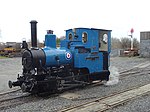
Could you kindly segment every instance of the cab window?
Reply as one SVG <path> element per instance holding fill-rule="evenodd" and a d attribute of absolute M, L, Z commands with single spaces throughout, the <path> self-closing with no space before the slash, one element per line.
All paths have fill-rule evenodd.
<path fill-rule="evenodd" d="M 82 33 L 82 42 L 85 43 L 87 42 L 88 38 L 88 36 L 86 32 Z"/>
<path fill-rule="evenodd" d="M 69 33 L 69 37 L 68 35 L 70 42 L 73 38 L 73 37 L 71 33 Z"/>

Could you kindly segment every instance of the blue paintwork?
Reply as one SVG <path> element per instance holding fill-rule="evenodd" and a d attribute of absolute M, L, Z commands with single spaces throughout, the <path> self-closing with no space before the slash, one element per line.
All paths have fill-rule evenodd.
<path fill-rule="evenodd" d="M 48 47 L 43 48 L 44 51 L 46 56 L 46 65 L 47 67 L 51 67 L 55 66 L 56 67 L 62 65 L 71 64 L 73 61 L 73 56 L 71 52 L 69 50 L 65 49 L 59 49 Z M 67 53 L 70 53 L 71 57 L 68 59 L 67 57 Z"/>
<path fill-rule="evenodd" d="M 88 69 L 90 73 L 99 72 L 103 71 L 103 62 L 102 64 L 103 58 L 102 53 L 99 53 L 97 56 L 100 57 L 94 60 L 86 60 L 86 58 L 91 57 L 96 57 L 96 56 L 92 56 L 88 54 L 90 53 L 86 53 L 80 54 L 76 52 L 75 55 L 74 62 L 74 66 L 77 68 L 88 68 Z"/>
<path fill-rule="evenodd" d="M 52 34 L 46 34 L 45 37 L 45 46 L 49 47 L 56 48 L 56 35 Z"/>
<path fill-rule="evenodd" d="M 108 55 L 111 51 L 111 30 L 100 29 L 88 28 L 76 28 L 76 34 L 74 33 L 72 29 L 66 30 L 66 39 L 61 42 L 61 47 L 63 47 L 67 48 L 69 41 L 70 43 L 70 51 L 71 49 L 74 53 L 74 67 L 77 68 L 86 68 L 88 69 L 90 73 L 99 72 L 103 71 L 103 56 L 102 52 L 99 51 L 99 34 L 104 31 L 107 32 L 108 36 Z M 78 50 L 74 48 L 77 46 L 78 46 L 86 48 L 91 50 L 91 52 L 89 53 L 78 53 Z M 88 41 L 85 43 L 82 42 L 82 33 L 83 33 L 86 32 L 88 36 Z M 69 35 L 70 33 L 73 34 L 73 38 L 71 42 L 69 39 Z M 90 58 L 95 57 L 99 57 L 94 60 L 87 60 L 88 56 Z M 78 37 L 77 39 L 74 35 L 77 35 Z M 109 54 L 108 56 L 108 62 L 109 60 Z M 94 53 L 96 54 L 93 54 Z"/>
<path fill-rule="evenodd" d="M 50 66 L 50 67 L 54 66 L 58 66 L 62 65 L 69 64 L 73 65 L 74 68 L 87 68 L 89 71 L 89 73 L 102 72 L 103 70 L 103 59 L 104 59 L 102 50 L 101 52 L 99 46 L 100 39 L 99 41 L 100 34 L 103 32 L 106 32 L 108 36 L 108 49 L 106 52 L 110 53 L 111 51 L 111 30 L 98 29 L 90 28 L 76 28 L 75 32 L 75 34 L 73 29 L 66 30 L 66 39 L 62 40 L 60 46 L 60 48 L 55 48 L 54 42 L 48 37 L 51 37 L 51 35 L 46 35 L 46 43 L 45 41 L 46 47 L 42 50 L 44 50 L 46 57 L 46 66 Z M 88 39 L 86 43 L 83 43 L 82 40 L 82 35 L 85 31 L 86 32 L 88 36 Z M 66 54 L 67 52 L 71 54 L 71 58 L 69 59 L 66 58 Z M 79 51 L 79 48 L 87 49 L 87 52 L 84 52 L 84 49 L 82 53 Z M 72 40 L 69 40 L 69 34 L 72 34 Z M 59 61 L 57 60 L 56 59 L 56 55 L 59 59 Z M 108 62 L 110 57 L 109 55 L 108 55 Z M 50 40 L 50 44 L 49 42 Z"/>

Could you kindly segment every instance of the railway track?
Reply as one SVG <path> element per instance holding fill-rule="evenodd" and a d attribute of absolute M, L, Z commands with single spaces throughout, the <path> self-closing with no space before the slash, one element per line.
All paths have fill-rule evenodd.
<path fill-rule="evenodd" d="M 102 98 L 97 99 L 89 102 L 85 103 L 75 106 L 63 109 L 58 111 L 59 112 L 100 112 L 105 111 L 107 110 L 123 104 L 124 103 L 136 98 L 150 93 L 150 84 L 146 84 L 148 85 L 137 86 L 133 88 L 117 93 L 114 93 L 108 96 L 106 96 Z"/>
<path fill-rule="evenodd" d="M 29 97 L 31 95 L 27 93 L 22 93 L 20 89 L 16 89 L 18 90 L 14 90 L 9 92 L 1 93 L 0 96 L 0 110 L 5 109 L 8 107 L 12 107 L 17 105 L 21 105 L 21 104 L 25 103 L 25 100 L 22 100 L 26 97 Z"/>
<path fill-rule="evenodd" d="M 103 111 L 116 107 L 116 106 L 124 104 L 124 103 L 136 98 L 137 97 L 139 97 L 143 95 L 148 94 L 150 93 L 150 84 L 144 85 L 139 84 L 139 85 L 132 87 L 122 91 L 112 93 L 107 96 L 102 97 L 100 98 L 92 97 L 95 100 L 91 100 L 91 98 L 90 99 L 91 101 L 77 105 L 69 107 L 67 107 L 58 111 L 59 112 L 99 112 Z M 150 69 L 149 71 L 150 64 L 147 64 L 147 66 L 140 64 L 141 66 L 139 67 L 137 66 L 131 69 L 121 72 L 120 73 L 120 78 L 121 80 L 129 76 L 130 77 L 134 77 L 136 76 L 150 74 Z M 75 99 L 76 101 L 79 100 L 84 100 L 82 99 Z"/>
<path fill-rule="evenodd" d="M 16 88 L 18 89 L 10 90 L 12 91 L 2 92 L 0 93 L 0 97 L 7 94 L 12 93 L 14 93 L 21 90 L 22 89 Z"/>
<path fill-rule="evenodd" d="M 9 107 L 14 107 L 18 105 L 19 105 L 35 100 L 39 100 L 39 98 L 35 98 L 35 97 L 27 93 L 23 94 L 20 89 L 16 89 L 18 90 L 14 90 L 9 92 L 4 93 L 0 93 L 0 110 L 5 109 Z M 150 74 L 149 66 L 147 63 L 147 66 L 145 66 L 141 64 L 140 66 L 140 68 L 137 66 L 128 70 L 121 72 L 120 73 L 120 79 L 126 78 L 126 77 L 130 76 L 133 77 L 131 76 L 145 75 L 143 74 L 148 73 Z M 101 82 L 97 82 L 89 86 L 90 87 L 98 86 L 104 83 Z M 81 107 L 86 104 L 81 104 L 83 105 L 79 105 L 76 107 Z M 99 99 L 97 100 L 91 101 L 93 102 L 102 100 L 100 99 Z M 120 93 L 113 93 L 115 94 L 111 95 L 112 96 L 117 94 L 117 95 Z M 106 96 L 106 97 L 101 98 L 104 99 L 108 97 L 110 97 L 111 96 Z M 133 88 L 131 89 L 137 88 L 141 85 L 137 85 L 139 86 Z M 71 107 L 71 110 L 73 108 L 77 108 L 75 107 Z M 70 107 L 69 109 L 67 108 L 67 111 L 69 112 L 68 110 L 70 110 Z M 141 67 L 142 66 L 146 67 L 145 68 Z M 87 104 L 91 104 L 90 102 Z M 121 93 L 124 92 L 123 90 Z M 125 91 L 127 91 L 126 89 Z M 62 112 L 64 112 L 63 110 Z"/>
<path fill-rule="evenodd" d="M 128 76 L 136 76 L 136 75 L 139 76 L 137 75 L 141 75 L 145 72 L 149 73 L 150 69 L 149 70 L 150 64 L 150 62 L 148 62 L 144 63 L 146 62 L 142 63 L 138 65 L 132 67 L 132 68 L 122 71 L 119 72 L 119 76 L 121 80 L 122 79 Z M 140 74 L 140 73 L 141 73 L 142 74 Z"/>
<path fill-rule="evenodd" d="M 132 68 L 125 70 L 120 72 L 120 74 L 126 73 L 132 71 L 136 69 L 136 70 L 145 68 L 149 66 L 150 66 L 150 62 L 149 61 L 147 62 L 145 64 L 145 62 L 132 67 Z"/>
<path fill-rule="evenodd" d="M 141 69 L 143 70 L 139 69 L 132 71 L 133 70 L 126 72 L 125 72 L 121 74 L 120 75 L 120 79 L 126 78 L 127 76 L 132 77 L 141 75 L 145 75 L 146 73 L 149 74 L 150 74 L 150 69 L 149 68 L 145 69 Z"/>

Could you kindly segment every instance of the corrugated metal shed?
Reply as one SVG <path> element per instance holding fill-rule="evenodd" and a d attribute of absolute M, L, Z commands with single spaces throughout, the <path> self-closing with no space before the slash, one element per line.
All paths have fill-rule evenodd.
<path fill-rule="evenodd" d="M 150 31 L 146 31 L 144 32 L 140 32 L 140 56 L 143 57 L 149 57 L 150 59 Z"/>

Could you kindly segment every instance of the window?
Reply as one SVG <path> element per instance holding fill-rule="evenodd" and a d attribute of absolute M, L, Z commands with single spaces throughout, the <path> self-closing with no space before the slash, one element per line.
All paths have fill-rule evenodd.
<path fill-rule="evenodd" d="M 100 31 L 99 34 L 99 51 L 108 51 L 108 31 Z"/>
<path fill-rule="evenodd" d="M 108 35 L 106 34 L 103 35 L 103 40 L 102 40 L 106 45 L 108 41 Z"/>
<path fill-rule="evenodd" d="M 70 32 L 69 34 L 69 40 L 72 40 L 73 38 L 72 34 Z"/>
<path fill-rule="evenodd" d="M 82 42 L 85 43 L 87 42 L 88 36 L 87 38 L 87 33 L 85 32 L 83 33 L 82 34 Z"/>

